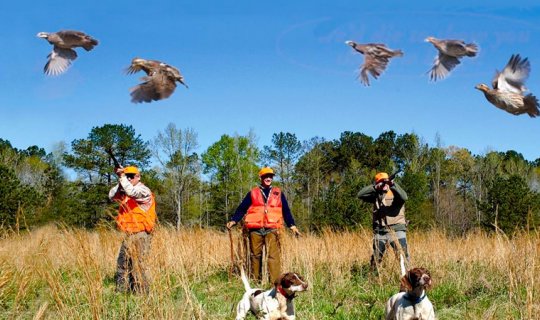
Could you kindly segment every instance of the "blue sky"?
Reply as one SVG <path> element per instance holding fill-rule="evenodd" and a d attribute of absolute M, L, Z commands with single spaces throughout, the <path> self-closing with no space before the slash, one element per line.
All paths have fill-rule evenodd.
<path fill-rule="evenodd" d="M 540 158 L 540 150 L 536 141 L 540 133 L 540 119 L 532 119 L 525 115 L 516 117 L 493 107 L 474 86 L 481 82 L 490 84 L 496 69 L 502 69 L 512 53 L 519 53 L 531 61 L 532 70 L 527 86 L 534 95 L 540 95 L 540 6 L 532 1 L 451 1 L 447 2 L 363 1 L 247 1 L 99 1 L 12 1 L 4 3 L 0 16 L 0 36 L 2 40 L 0 84 L 3 99 L 0 103 L 0 138 L 9 140 L 17 149 L 37 145 L 50 151 L 57 142 L 86 138 L 92 127 L 110 123 L 132 125 L 145 140 L 151 140 L 172 121 L 179 128 L 192 128 L 198 133 L 200 154 L 223 134 L 247 134 L 251 128 L 257 134 L 259 147 L 270 144 L 272 134 L 281 131 L 295 133 L 301 141 L 317 136 L 335 140 L 344 131 L 359 131 L 374 137 L 385 131 L 393 130 L 399 134 L 415 132 L 432 146 L 438 133 L 444 146 L 454 145 L 467 148 L 477 155 L 489 151 L 517 150 L 529 160 Z M 126 75 L 123 71 L 135 56 L 144 58 L 161 60 L 177 67 L 182 71 L 189 89 L 179 86 L 169 99 L 147 104 L 130 103 L 129 88 L 137 84 L 141 75 Z M 35 35 L 41 31 L 53 32 L 63 29 L 82 30 L 101 42 L 91 53 L 78 49 L 79 57 L 65 74 L 55 77 L 45 77 L 42 70 L 52 46 Z M 462 39 L 479 44 L 480 52 L 476 58 L 463 60 L 447 79 L 435 83 L 429 82 L 427 73 L 436 54 L 432 45 L 423 41 L 427 36 Z M 343 42 L 347 40 L 385 43 L 391 48 L 404 50 L 404 57 L 393 59 L 385 73 L 369 87 L 363 87 L 355 78 L 363 58 Z"/>

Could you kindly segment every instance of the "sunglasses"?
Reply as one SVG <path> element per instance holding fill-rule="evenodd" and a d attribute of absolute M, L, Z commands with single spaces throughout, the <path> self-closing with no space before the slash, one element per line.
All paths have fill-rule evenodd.
<path fill-rule="evenodd" d="M 135 174 L 133 173 L 128 173 L 127 175 L 126 173 L 126 178 L 130 179 L 134 179 L 135 178 Z"/>

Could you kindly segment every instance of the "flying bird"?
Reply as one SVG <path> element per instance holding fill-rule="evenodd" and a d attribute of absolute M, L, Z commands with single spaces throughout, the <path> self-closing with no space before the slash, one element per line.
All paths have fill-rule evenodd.
<path fill-rule="evenodd" d="M 526 95 L 523 94 L 527 89 L 524 84 L 530 73 L 530 63 L 527 58 L 522 59 L 519 54 L 512 55 L 502 72 L 497 71 L 492 81 L 492 85 L 493 89 L 491 89 L 485 84 L 479 84 L 474 87 L 483 92 L 488 101 L 498 108 L 514 115 L 518 115 L 526 113 L 531 117 L 536 117 L 540 115 L 539 102 L 537 98 L 530 93 Z"/>
<path fill-rule="evenodd" d="M 74 48 L 81 47 L 88 51 L 92 50 L 94 46 L 98 45 L 98 41 L 85 33 L 78 31 L 68 30 L 65 30 L 53 33 L 38 32 L 37 37 L 46 39 L 49 43 L 53 45 L 53 51 L 47 56 L 48 61 L 44 68 L 45 75 L 58 75 L 66 71 L 74 60 L 77 58 L 77 54 Z"/>
<path fill-rule="evenodd" d="M 385 70 L 391 58 L 398 56 L 403 56 L 403 52 L 400 50 L 392 50 L 387 48 L 385 44 L 378 44 L 372 43 L 364 44 L 360 44 L 353 41 L 344 42 L 358 52 L 364 55 L 364 62 L 360 68 L 360 71 L 358 77 L 361 83 L 366 86 L 370 85 L 368 76 L 368 72 L 373 78 L 377 79 Z"/>
<path fill-rule="evenodd" d="M 172 95 L 176 87 L 176 81 L 188 88 L 187 84 L 184 82 L 184 78 L 178 69 L 165 63 L 155 60 L 148 60 L 140 58 L 134 58 L 131 64 L 126 70 L 126 74 L 132 74 L 140 71 L 144 71 L 148 75 L 140 79 L 144 82 L 130 89 L 131 92 L 132 102 L 136 103 L 156 101 L 167 98 Z"/>
<path fill-rule="evenodd" d="M 438 56 L 435 58 L 434 63 L 430 71 L 430 79 L 433 81 L 442 80 L 460 63 L 460 59 L 465 56 L 474 57 L 478 52 L 478 46 L 473 43 L 466 44 L 463 40 L 442 40 L 432 37 L 428 37 L 424 40 L 433 44 L 438 51 Z"/>

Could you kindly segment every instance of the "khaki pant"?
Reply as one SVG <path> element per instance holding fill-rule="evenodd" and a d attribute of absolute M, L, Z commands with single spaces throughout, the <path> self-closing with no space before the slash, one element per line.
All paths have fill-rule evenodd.
<path fill-rule="evenodd" d="M 410 260 L 407 243 L 406 235 L 406 231 L 392 231 L 388 230 L 387 232 L 380 231 L 374 233 L 373 242 L 373 253 L 371 257 L 371 269 L 377 269 L 382 260 L 385 252 L 387 244 L 390 244 L 395 254 L 397 259 L 399 259 L 400 249 L 404 254 L 406 268 L 408 268 Z"/>
<path fill-rule="evenodd" d="M 281 272 L 281 248 L 279 238 L 279 230 L 274 230 L 263 235 L 262 235 L 256 231 L 249 231 L 250 245 L 250 255 L 252 278 L 259 281 L 262 281 L 262 260 L 263 246 L 266 246 L 267 251 L 268 269 L 271 283 L 276 283 L 279 279 Z"/>
<path fill-rule="evenodd" d="M 117 291 L 123 292 L 148 293 L 150 281 L 149 274 L 146 263 L 147 257 L 150 250 L 151 240 L 151 235 L 145 232 L 140 232 L 133 234 L 128 234 L 125 238 L 121 245 L 117 261 L 117 269 L 115 277 L 116 281 L 116 287 Z"/>

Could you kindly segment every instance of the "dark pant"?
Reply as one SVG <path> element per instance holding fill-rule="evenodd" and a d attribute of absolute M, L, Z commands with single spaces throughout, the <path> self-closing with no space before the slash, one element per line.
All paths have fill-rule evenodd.
<path fill-rule="evenodd" d="M 128 234 L 122 243 L 117 260 L 117 269 L 115 277 L 116 281 L 116 290 L 122 292 L 148 293 L 150 280 L 146 264 L 147 256 L 149 252 L 151 243 L 151 235 L 145 232 L 140 232 L 133 234 Z"/>
<path fill-rule="evenodd" d="M 270 275 L 271 284 L 277 282 L 281 273 L 281 250 L 279 238 L 279 231 L 275 229 L 269 232 L 262 233 L 258 231 L 249 231 L 250 247 L 250 255 L 252 278 L 261 282 L 262 276 L 262 260 L 263 246 L 266 246 L 267 254 L 268 271 Z"/>
<path fill-rule="evenodd" d="M 409 263 L 409 254 L 407 246 L 406 233 L 405 231 L 395 231 L 389 230 L 387 231 L 383 231 L 375 232 L 373 239 L 373 253 L 371 259 L 371 266 L 374 270 L 379 265 L 383 258 L 386 248 L 387 244 L 391 245 L 396 255 L 399 256 L 400 250 L 400 246 L 405 256 L 405 265 L 407 266 Z"/>

